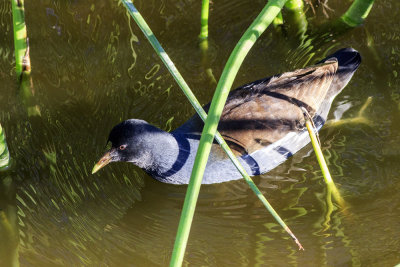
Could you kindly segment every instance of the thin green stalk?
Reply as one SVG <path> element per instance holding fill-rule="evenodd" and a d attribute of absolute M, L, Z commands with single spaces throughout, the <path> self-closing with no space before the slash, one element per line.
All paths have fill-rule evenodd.
<path fill-rule="evenodd" d="M 31 67 L 29 51 L 29 42 L 27 36 L 27 32 L 25 23 L 24 4 L 24 0 L 11 0 L 12 6 L 13 21 L 14 41 L 15 51 L 16 67 L 16 71 L 17 77 L 20 83 L 20 93 L 22 97 L 22 100 L 27 109 L 28 116 L 40 116 L 40 107 L 34 104 L 32 85 L 31 76 L 30 78 Z"/>
<path fill-rule="evenodd" d="M 322 151 L 314 131 L 314 128 L 310 120 L 306 120 L 306 126 L 310 136 L 312 145 L 314 149 L 320 168 L 321 168 L 324 179 L 328 187 L 328 193 L 331 192 L 334 198 L 339 204 L 340 206 L 345 207 L 345 202 L 341 196 L 337 188 L 334 183 L 323 155 Z"/>
<path fill-rule="evenodd" d="M 190 102 L 196 111 L 204 121 L 207 115 L 191 90 L 181 75 L 178 71 L 166 52 L 162 47 L 144 19 L 136 8 L 130 0 L 120 0 L 124 5 L 131 16 L 142 31 L 152 46 L 155 51 L 167 68 Z"/>
<path fill-rule="evenodd" d="M 6 141 L 5 134 L 1 125 L 0 123 L 0 170 L 5 169 L 9 166 L 10 162 L 10 156 Z"/>
<path fill-rule="evenodd" d="M 351 27 L 355 27 L 361 25 L 365 19 L 368 15 L 373 5 L 374 1 L 375 0 L 355 0 L 348 10 L 341 17 L 342 21 L 346 22 L 345 23 Z"/>
<path fill-rule="evenodd" d="M 200 39 L 207 39 L 208 37 L 208 26 L 209 8 L 209 0 L 202 0 L 201 19 L 201 30 L 199 36 Z"/>
<path fill-rule="evenodd" d="M 154 49 L 182 90 L 202 120 L 205 121 L 207 115 L 198 101 L 181 75 L 178 71 L 173 63 L 156 38 L 143 18 L 131 2 L 127 0 L 122 0 L 122 2 L 125 6 L 130 14 L 151 44 Z M 272 215 L 283 227 L 287 231 L 300 247 L 301 246 L 297 239 L 265 198 L 246 172 L 238 160 L 224 140 L 218 131 L 215 137 L 241 174 L 242 174 L 246 181 L 257 196 L 267 208 Z"/>
<path fill-rule="evenodd" d="M 333 183 L 333 180 L 331 176 L 323 155 L 322 151 L 319 145 L 319 143 L 315 134 L 314 129 L 310 120 L 306 120 L 306 126 L 310 136 L 312 144 L 314 149 L 323 174 L 324 179 L 327 184 Z"/>
<path fill-rule="evenodd" d="M 30 68 L 29 51 L 27 41 L 27 34 L 25 22 L 24 9 L 24 0 L 11 0 L 12 4 L 13 23 L 14 41 L 15 50 L 16 66 L 16 72 L 18 79 L 23 71 L 30 72 Z"/>

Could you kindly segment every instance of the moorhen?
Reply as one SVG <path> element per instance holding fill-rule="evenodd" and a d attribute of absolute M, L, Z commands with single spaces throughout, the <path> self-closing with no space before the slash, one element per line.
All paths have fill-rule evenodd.
<path fill-rule="evenodd" d="M 303 110 L 307 110 L 318 130 L 322 127 L 326 119 L 333 100 L 341 91 L 349 81 L 361 62 L 361 56 L 357 51 L 351 48 L 344 48 L 327 57 L 315 65 L 306 68 L 284 73 L 246 84 L 230 92 L 219 123 L 218 130 L 230 146 L 249 175 L 258 175 L 269 171 L 277 166 L 310 142 L 306 128 Z M 131 162 L 143 169 L 149 174 L 161 182 L 173 184 L 187 184 L 189 181 L 202 130 L 204 124 L 197 114 L 173 132 L 166 132 L 142 120 L 136 119 L 131 119 L 121 122 L 111 130 L 108 139 L 112 146 L 94 167 L 92 173 L 96 172 L 110 162 L 121 161 Z M 203 179 L 203 184 L 219 183 L 238 179 L 242 177 L 235 167 L 215 141 L 212 148 L 205 171 Z M 204 107 L 207 112 L 209 104 Z"/>

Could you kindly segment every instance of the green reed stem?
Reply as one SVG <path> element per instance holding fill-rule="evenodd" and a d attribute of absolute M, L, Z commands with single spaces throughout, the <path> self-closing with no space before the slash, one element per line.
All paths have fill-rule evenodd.
<path fill-rule="evenodd" d="M 10 156 L 6 141 L 6 139 L 4 131 L 0 123 L 0 170 L 5 169 L 9 166 L 10 162 Z"/>
<path fill-rule="evenodd" d="M 285 8 L 289 9 L 290 10 L 296 11 L 297 10 L 301 10 L 299 11 L 304 12 L 302 11 L 304 7 L 304 5 L 303 0 L 288 0 L 285 4 Z"/>
<path fill-rule="evenodd" d="M 154 49 L 172 75 L 202 120 L 205 121 L 207 117 L 206 113 L 175 66 L 154 35 L 149 27 L 143 18 L 131 2 L 127 0 L 122 0 L 122 2 L 125 6 L 130 14 L 151 44 Z M 285 229 L 302 249 L 301 245 L 287 226 L 275 211 L 254 183 L 224 140 L 221 135 L 217 132 L 215 137 L 229 157 L 251 188 L 273 216 L 278 222 Z M 186 237 L 185 245 L 186 245 L 187 239 Z"/>
<path fill-rule="evenodd" d="M 348 10 L 341 17 L 341 18 L 345 23 L 351 27 L 355 27 L 361 25 L 365 19 L 368 15 L 373 5 L 374 1 L 375 0 L 355 0 Z"/>
<path fill-rule="evenodd" d="M 314 129 L 310 120 L 306 120 L 306 126 L 310 136 L 312 145 L 314 149 L 317 159 L 323 175 L 326 185 L 327 183 L 328 189 L 328 193 L 331 192 L 335 200 L 343 207 L 345 206 L 345 203 L 334 183 L 323 155 L 322 151 L 315 134 Z"/>
<path fill-rule="evenodd" d="M 286 13 L 287 17 L 286 18 L 289 23 L 295 26 L 296 32 L 295 31 L 296 36 L 299 36 L 301 41 L 304 41 L 307 30 L 308 23 L 307 20 L 304 10 L 304 5 L 303 0 L 288 0 L 285 5 L 285 9 L 289 12 Z"/>
<path fill-rule="evenodd" d="M 33 98 L 32 81 L 30 76 L 31 68 L 30 58 L 29 51 L 29 44 L 27 36 L 27 32 L 25 22 L 24 4 L 24 0 L 11 0 L 12 6 L 13 21 L 14 43 L 15 48 L 16 68 L 16 72 L 18 80 L 20 83 L 20 85 L 22 100 L 27 109 L 28 116 L 40 116 L 40 109 L 38 105 L 33 104 L 34 100 Z"/>
<path fill-rule="evenodd" d="M 310 120 L 306 120 L 306 126 L 309 133 L 314 150 L 324 177 L 325 182 L 328 184 L 333 183 L 333 180 L 331 176 L 325 160 L 321 149 L 318 142 L 317 138 L 315 134 L 314 129 Z"/>
<path fill-rule="evenodd" d="M 177 235 L 171 260 L 170 266 L 181 266 L 183 259 L 194 213 L 195 208 L 202 180 L 214 137 L 217 131 L 218 123 L 228 95 L 234 79 L 245 57 L 257 39 L 278 14 L 287 0 L 273 0 L 268 3 L 246 31 L 234 49 L 226 64 L 216 89 L 204 126 L 191 175 L 190 181 L 186 195 Z"/>
<path fill-rule="evenodd" d="M 130 0 L 121 0 L 121 1 L 127 9 L 127 10 L 141 30 L 152 46 L 155 51 L 167 68 L 190 102 L 196 111 L 204 121 L 207 115 L 191 90 L 167 54 L 153 33 L 144 19 L 136 8 Z"/>
<path fill-rule="evenodd" d="M 200 39 L 207 39 L 208 37 L 208 26 L 209 8 L 209 0 L 202 0 L 201 19 L 201 30 L 199 36 Z"/>
<path fill-rule="evenodd" d="M 27 41 L 27 34 L 25 22 L 24 9 L 24 0 L 11 0 L 12 4 L 13 25 L 14 39 L 15 52 L 16 64 L 16 72 L 18 79 L 23 71 L 30 71 L 30 66 L 29 53 Z"/>

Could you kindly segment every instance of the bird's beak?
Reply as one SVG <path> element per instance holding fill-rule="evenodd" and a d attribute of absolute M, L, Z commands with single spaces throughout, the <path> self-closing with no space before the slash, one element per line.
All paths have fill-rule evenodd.
<path fill-rule="evenodd" d="M 112 159 L 110 151 L 104 154 L 104 155 L 95 165 L 92 170 L 92 174 L 96 173 L 97 171 L 105 166 L 109 163 L 110 163 Z"/>

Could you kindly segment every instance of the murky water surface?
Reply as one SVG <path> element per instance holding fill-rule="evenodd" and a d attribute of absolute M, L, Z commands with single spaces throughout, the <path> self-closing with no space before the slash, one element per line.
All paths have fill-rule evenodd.
<path fill-rule="evenodd" d="M 155 181 L 138 168 L 128 163 L 114 163 L 95 175 L 90 174 L 92 166 L 102 153 L 110 128 L 122 120 L 132 118 L 144 119 L 165 130 L 175 129 L 193 114 L 193 110 L 147 41 L 118 1 L 41 1 L 26 1 L 26 15 L 32 65 L 32 96 L 18 88 L 14 71 L 11 6 L 10 1 L 0 2 L 0 121 L 6 132 L 8 144 L 14 162 L 11 171 L 1 173 L 0 198 L 1 217 L 0 236 L 0 266 L 18 262 L 23 266 L 163 266 L 168 265 L 187 186 L 172 186 Z M 349 5 L 348 1 L 331 0 L 327 11 L 329 18 L 325 17 L 322 7 L 316 7 L 316 14 L 307 9 L 308 31 L 298 34 L 299 28 L 288 19 L 284 28 L 269 28 L 256 44 L 246 59 L 235 81 L 235 86 L 274 74 L 311 64 L 338 48 L 351 46 L 360 51 L 364 61 L 348 86 L 336 99 L 329 118 L 350 118 L 355 116 L 370 95 L 374 99 L 364 112 L 371 124 L 347 124 L 322 130 L 320 136 L 330 169 L 347 205 L 347 209 L 329 205 L 326 187 L 310 145 L 273 171 L 254 179 L 271 203 L 301 241 L 306 250 L 301 253 L 265 209 L 244 181 L 202 186 L 184 264 L 194 266 L 391 266 L 400 263 L 400 81 L 400 48 L 399 1 L 377 1 L 364 25 L 351 30 L 333 30 L 323 25 L 335 20 Z M 134 2 L 178 68 L 202 103 L 210 101 L 215 87 L 210 72 L 218 79 L 234 45 L 262 7 L 265 1 L 215 1 L 211 6 L 208 62 L 204 62 L 198 43 L 200 1 L 186 0 L 163 1 L 145 0 Z"/>

